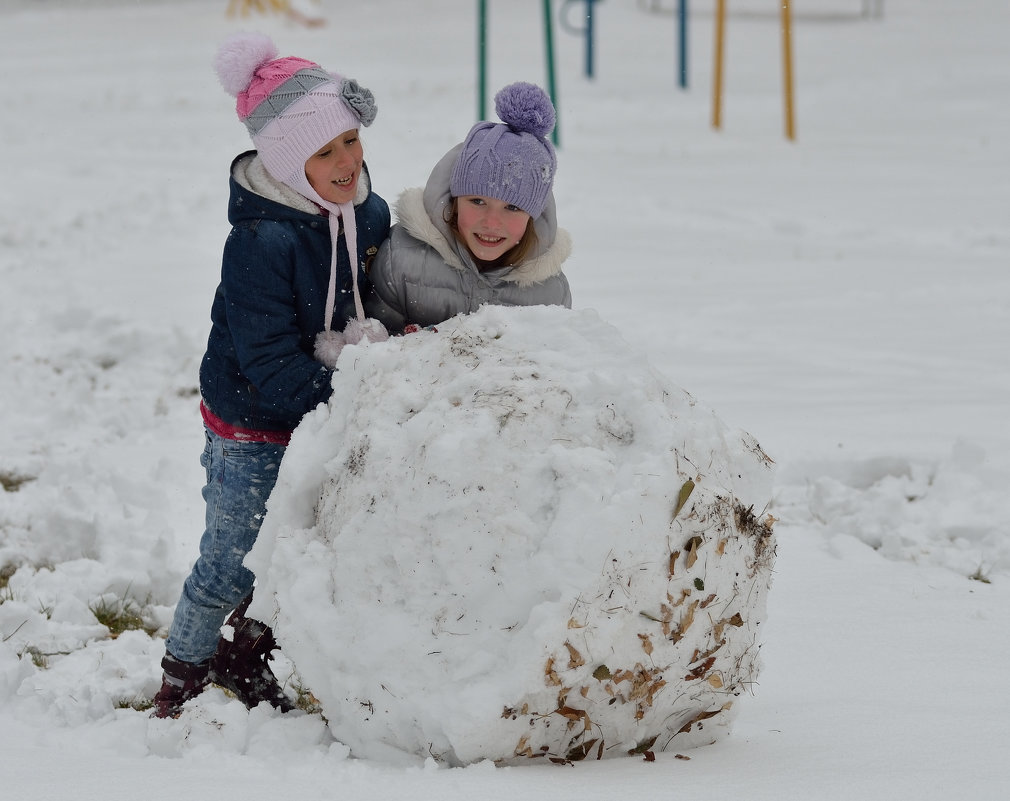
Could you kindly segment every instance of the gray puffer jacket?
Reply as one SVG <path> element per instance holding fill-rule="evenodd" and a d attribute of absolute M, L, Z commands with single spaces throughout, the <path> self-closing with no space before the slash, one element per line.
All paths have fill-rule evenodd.
<path fill-rule="evenodd" d="M 450 203 L 449 180 L 461 147 L 461 143 L 448 152 L 434 168 L 425 187 L 408 189 L 401 194 L 395 207 L 398 221 L 372 263 L 370 273 L 373 290 L 365 304 L 368 315 L 380 319 L 390 332 L 398 332 L 411 323 L 423 326 L 436 325 L 460 313 L 471 313 L 486 304 L 513 306 L 556 305 L 571 307 L 571 291 L 561 266 L 571 253 L 571 237 L 557 226 L 555 200 L 551 191 L 541 215 L 534 222 L 539 245 L 533 255 L 518 265 L 480 271 L 465 246 L 456 239 L 443 217 L 443 209 Z"/>

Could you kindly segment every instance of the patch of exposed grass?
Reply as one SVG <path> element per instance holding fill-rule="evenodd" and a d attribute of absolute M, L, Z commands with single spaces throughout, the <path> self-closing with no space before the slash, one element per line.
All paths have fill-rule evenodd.
<path fill-rule="evenodd" d="M 115 708 L 120 709 L 132 709 L 143 712 L 152 709 L 154 705 L 152 699 L 147 698 L 140 696 L 136 696 L 131 698 L 125 697 L 117 699 L 114 704 Z"/>
<path fill-rule="evenodd" d="M 9 581 L 18 569 L 16 565 L 10 564 L 0 566 L 0 604 L 14 599 L 13 592 L 9 585 Z"/>
<path fill-rule="evenodd" d="M 982 565 L 980 565 L 973 574 L 969 575 L 970 580 L 978 581 L 985 584 L 991 584 L 989 573 Z"/>
<path fill-rule="evenodd" d="M 26 646 L 19 656 L 29 655 L 33 664 L 39 669 L 44 669 L 48 668 L 48 656 L 35 646 Z"/>
<path fill-rule="evenodd" d="M 12 563 L 8 563 L 0 566 L 0 605 L 6 601 L 12 601 L 16 599 L 14 591 L 10 586 L 10 581 L 20 568 L 37 571 L 45 569 L 53 569 L 52 566 L 44 563 L 37 565 L 20 565 Z M 51 616 L 52 608 L 41 607 L 39 611 L 48 618 Z"/>
<path fill-rule="evenodd" d="M 313 695 L 311 691 L 297 680 L 292 680 L 289 685 L 295 694 L 295 704 L 297 708 L 309 714 L 321 714 L 322 710 L 321 706 L 317 698 Z"/>
<path fill-rule="evenodd" d="M 125 631 L 134 630 L 142 630 L 152 637 L 157 632 L 158 626 L 152 623 L 149 618 L 145 617 L 143 607 L 131 598 L 116 598 L 106 594 L 88 606 L 98 622 L 108 628 L 111 638 L 115 639 Z"/>
<path fill-rule="evenodd" d="M 29 476 L 15 472 L 6 470 L 0 470 L 0 487 L 7 492 L 15 492 L 28 482 L 35 480 L 35 476 Z"/>

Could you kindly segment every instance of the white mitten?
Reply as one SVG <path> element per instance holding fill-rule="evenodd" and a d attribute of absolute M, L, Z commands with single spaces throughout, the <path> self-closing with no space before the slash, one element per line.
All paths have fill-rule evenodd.
<path fill-rule="evenodd" d="M 314 345 L 314 358 L 330 369 L 334 369 L 338 358 L 346 342 L 345 335 L 341 332 L 325 330 L 318 333 Z"/>
<path fill-rule="evenodd" d="M 378 319 L 368 318 L 363 321 L 354 318 L 347 322 L 343 333 L 347 344 L 357 344 L 363 340 L 373 343 L 388 340 L 390 335 L 384 326 Z"/>

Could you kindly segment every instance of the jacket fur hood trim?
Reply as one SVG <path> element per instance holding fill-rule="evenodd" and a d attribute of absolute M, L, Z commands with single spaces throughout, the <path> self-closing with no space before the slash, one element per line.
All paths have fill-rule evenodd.
<path fill-rule="evenodd" d="M 448 237 L 452 236 L 444 225 L 441 230 L 433 221 L 425 208 L 423 187 L 404 189 L 395 205 L 397 220 L 411 236 L 432 247 L 448 266 L 463 271 L 468 268 L 456 251 Z M 565 229 L 557 228 L 554 240 L 544 252 L 535 258 L 526 260 L 501 276 L 501 280 L 515 282 L 519 287 L 539 283 L 561 272 L 563 264 L 571 254 L 572 242 L 570 235 Z"/>

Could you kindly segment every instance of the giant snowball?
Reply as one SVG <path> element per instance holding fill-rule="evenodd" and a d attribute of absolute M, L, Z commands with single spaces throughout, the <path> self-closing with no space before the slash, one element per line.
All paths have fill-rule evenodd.
<path fill-rule="evenodd" d="M 713 413 L 658 373 L 593 312 L 546 307 L 485 309 L 389 342 L 344 349 L 331 402 L 307 416 L 292 438 L 259 540 L 247 562 L 258 577 L 252 613 L 271 622 L 281 648 L 318 702 L 335 736 L 360 757 L 400 761 L 431 757 L 454 766 L 487 759 L 506 764 L 538 759 L 565 761 L 681 749 L 712 742 L 725 733 L 755 678 L 775 547 L 770 518 L 763 511 L 770 499 L 771 463 L 750 435 L 726 427 Z"/>

